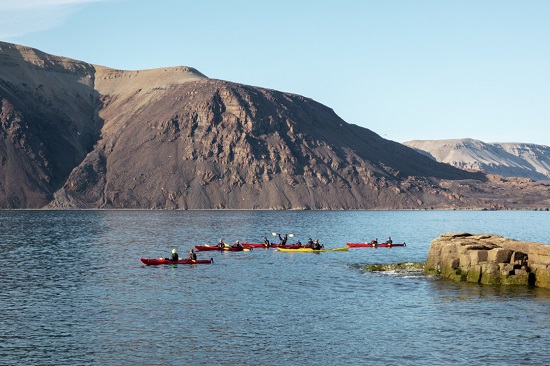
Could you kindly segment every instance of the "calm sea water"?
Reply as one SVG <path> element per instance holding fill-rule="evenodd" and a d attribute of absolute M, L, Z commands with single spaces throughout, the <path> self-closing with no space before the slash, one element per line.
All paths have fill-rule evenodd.
<path fill-rule="evenodd" d="M 451 282 L 424 276 L 363 272 L 361 265 L 426 260 L 430 241 L 445 232 L 493 233 L 517 239 L 550 243 L 550 212 L 527 211 L 509 212 L 449 211 L 305 211 L 0 211 L 0 365 L 505 365 L 549 365 L 550 325 L 550 290 L 516 287 L 493 287 Z M 175 245 L 183 255 L 195 244 L 216 243 L 221 237 L 226 241 L 258 241 L 274 232 L 294 233 L 302 241 L 315 236 L 328 247 L 343 247 L 347 241 L 359 242 L 391 235 L 395 242 L 407 242 L 407 247 L 352 249 L 348 252 L 316 253 L 289 253 L 260 249 L 249 252 L 199 253 L 199 258 L 214 258 L 214 265 L 143 267 L 138 258 L 167 256 Z"/>

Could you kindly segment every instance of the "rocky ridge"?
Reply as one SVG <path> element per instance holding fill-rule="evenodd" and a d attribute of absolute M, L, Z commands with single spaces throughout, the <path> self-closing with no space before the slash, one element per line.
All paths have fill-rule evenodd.
<path fill-rule="evenodd" d="M 434 161 L 398 143 L 384 139 L 370 130 L 345 122 L 328 107 L 299 95 L 208 78 L 191 67 L 175 67 L 136 71 L 117 70 L 51 55 L 26 47 L 0 42 L 0 208 L 41 208 L 238 209 L 375 209 L 472 208 L 481 209 L 542 208 L 550 206 L 550 185 L 537 182 L 508 179 L 479 172 L 469 172 Z"/>
<path fill-rule="evenodd" d="M 137 208 L 226 208 L 323 209 L 385 207 L 418 207 L 418 199 L 401 189 L 397 177 L 406 178 L 421 169 L 443 178 L 475 178 L 473 174 L 439 165 L 434 165 L 420 155 L 382 138 L 370 131 L 345 123 L 330 109 L 312 100 L 296 95 L 217 80 L 201 79 L 150 90 L 137 89 L 122 93 L 103 94 L 103 84 L 96 85 L 102 96 L 103 107 L 100 114 L 105 122 L 101 138 L 96 147 L 71 174 L 62 190 L 56 194 L 53 205 L 64 207 Z M 411 164 L 402 164 L 403 156 L 408 157 Z"/>
<path fill-rule="evenodd" d="M 97 140 L 101 126 L 101 122 L 97 115 L 99 95 L 93 86 L 94 67 L 86 63 L 47 54 L 31 48 L 0 42 L 0 208 L 35 208 L 44 206 L 50 202 L 52 194 L 63 185 L 71 170 L 81 162 Z"/>
<path fill-rule="evenodd" d="M 550 180 L 550 147 L 543 145 L 520 143 L 487 143 L 473 139 L 452 139 L 450 140 L 417 140 L 404 142 L 405 145 L 415 149 L 439 162 L 446 163 L 461 169 L 478 170 L 507 177 L 521 177 L 536 180 Z"/>

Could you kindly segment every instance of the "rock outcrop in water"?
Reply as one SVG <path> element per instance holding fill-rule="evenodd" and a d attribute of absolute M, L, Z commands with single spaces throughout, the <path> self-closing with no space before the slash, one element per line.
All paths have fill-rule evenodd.
<path fill-rule="evenodd" d="M 434 161 L 398 143 L 386 140 L 370 130 L 346 123 L 329 108 L 303 96 L 208 78 L 189 66 L 137 71 L 121 71 L 47 54 L 31 48 L 0 42 L 0 208 L 116 208 L 171 209 L 366 209 L 475 208 L 479 209 L 550 208 L 550 184 L 509 180 L 479 172 L 469 172 Z"/>
<path fill-rule="evenodd" d="M 425 266 L 425 273 L 460 281 L 475 282 L 486 284 L 504 284 L 531 285 L 550 289 L 550 245 L 546 244 L 519 241 L 495 235 L 487 235 L 483 234 L 473 235 L 466 233 L 450 233 L 442 235 L 432 241 Z"/>

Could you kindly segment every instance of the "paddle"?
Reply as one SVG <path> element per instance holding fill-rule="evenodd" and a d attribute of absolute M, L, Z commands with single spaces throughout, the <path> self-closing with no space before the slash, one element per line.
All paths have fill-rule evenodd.
<path fill-rule="evenodd" d="M 276 236 L 281 235 L 281 234 L 274 232 L 272 232 L 272 236 Z M 290 233 L 292 234 L 285 234 L 289 236 L 287 237 L 294 237 L 294 234 Z"/>
<path fill-rule="evenodd" d="M 281 235 L 280 233 L 272 232 L 272 235 L 275 236 L 279 236 L 279 238 L 281 238 Z M 285 237 L 287 236 L 290 237 L 294 237 L 294 234 L 290 233 L 292 234 L 285 234 L 284 233 Z M 286 237 L 284 241 L 283 241 L 285 244 L 286 246 Z M 281 240 L 283 239 L 281 239 L 279 239 Z"/>

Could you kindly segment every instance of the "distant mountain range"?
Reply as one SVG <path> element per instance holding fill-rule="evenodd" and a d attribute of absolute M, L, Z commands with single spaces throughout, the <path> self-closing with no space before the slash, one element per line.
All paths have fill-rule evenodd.
<path fill-rule="evenodd" d="M 497 174 L 507 177 L 524 177 L 536 180 L 550 180 L 550 146 L 522 143 L 490 143 L 468 138 L 464 139 L 434 140 L 416 140 L 403 143 L 408 146 L 439 162 L 443 162 L 462 169 L 478 170 L 493 174 Z"/>
<path fill-rule="evenodd" d="M 326 106 L 299 95 L 208 78 L 194 68 L 184 66 L 135 71 L 117 70 L 50 54 L 28 47 L 0 42 L 0 208 L 213 209 L 379 209 L 468 208 L 485 209 L 540 208 L 550 207 L 550 185 L 530 181 L 506 179 L 481 172 L 465 171 L 429 158 L 402 144 L 384 139 L 371 130 L 347 123 Z"/>

